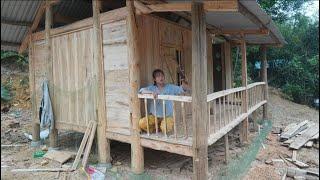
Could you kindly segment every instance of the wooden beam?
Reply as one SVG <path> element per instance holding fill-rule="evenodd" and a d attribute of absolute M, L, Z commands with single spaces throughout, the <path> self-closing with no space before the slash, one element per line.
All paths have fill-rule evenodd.
<path fill-rule="evenodd" d="M 58 36 L 62 34 L 69 33 L 86 29 L 92 28 L 93 22 L 93 18 L 91 17 L 73 23 L 62 27 L 56 28 L 51 30 L 51 36 Z M 109 23 L 121 20 L 126 18 L 128 13 L 126 7 L 122 7 L 124 8 L 121 8 L 102 13 L 100 15 L 100 23 L 103 24 Z M 42 31 L 32 34 L 32 41 L 36 41 L 44 39 L 44 32 Z"/>
<path fill-rule="evenodd" d="M 207 80 L 199 81 L 199 79 L 207 79 L 207 58 L 206 29 L 204 5 L 200 3 L 192 1 L 192 16 L 192 113 L 193 141 L 193 179 L 207 179 L 208 175 L 208 156 L 207 152 L 208 134 L 207 122 L 208 118 L 207 103 Z"/>
<path fill-rule="evenodd" d="M 33 32 L 38 26 L 41 20 L 43 14 L 44 14 L 46 7 L 46 1 L 43 1 L 40 5 L 38 9 L 37 10 L 35 18 L 24 39 L 21 44 L 19 49 L 19 53 L 23 53 L 26 49 L 28 47 L 29 39 Z M 56 4 L 60 2 L 60 0 L 50 0 L 52 1 L 48 1 L 48 5 L 52 5 Z"/>
<path fill-rule="evenodd" d="M 3 18 L 1 18 L 1 24 L 4 24 L 18 26 L 26 26 L 28 27 L 32 25 L 32 22 L 20 21 L 14 21 Z"/>
<path fill-rule="evenodd" d="M 238 11 L 238 1 L 236 0 L 220 0 L 218 1 L 205 1 L 203 2 L 205 11 L 225 12 L 233 12 Z M 150 12 L 172 12 L 187 11 L 191 11 L 191 3 L 189 2 L 176 2 L 172 3 L 165 3 L 148 5 L 146 6 L 153 11 Z"/>
<path fill-rule="evenodd" d="M 19 47 L 20 43 L 12 42 L 5 41 L 1 41 L 1 45 L 13 47 Z"/>
<path fill-rule="evenodd" d="M 245 40 L 242 40 L 241 43 L 241 50 L 242 64 L 241 62 L 242 68 L 242 87 L 247 87 L 247 67 L 246 48 L 246 44 Z M 241 136 L 240 140 L 243 142 L 247 142 L 248 140 L 248 117 L 247 115 L 243 122 L 240 129 L 241 131 Z M 242 104 L 243 102 L 242 110 L 243 112 L 241 113 L 247 113 L 248 111 L 248 93 L 247 88 L 243 91 L 242 98 Z"/>
<path fill-rule="evenodd" d="M 263 29 L 268 29 L 261 20 L 256 17 L 256 15 L 255 15 L 251 12 L 239 2 L 238 9 L 239 12 L 250 20 L 260 28 Z M 273 40 L 279 44 L 281 44 L 277 37 L 275 36 L 273 32 L 270 31 L 270 35 Z"/>
<path fill-rule="evenodd" d="M 46 74 L 45 74 L 48 81 L 49 95 L 50 95 L 52 104 L 54 104 L 55 99 L 53 98 L 54 96 L 53 74 L 53 63 L 51 45 L 51 41 L 50 34 L 52 23 L 53 17 L 52 10 L 52 6 L 49 1 L 44 1 L 46 2 L 45 11 L 45 39 L 46 61 L 46 65 L 47 69 L 46 70 Z M 55 124 L 54 123 L 50 126 L 53 126 L 51 132 L 50 130 L 49 139 L 49 144 L 50 148 L 57 148 L 58 144 L 58 131 Z M 53 109 L 53 112 L 55 112 L 55 109 Z"/>
<path fill-rule="evenodd" d="M 152 9 L 151 9 L 147 6 L 141 2 L 137 0 L 134 0 L 134 4 L 135 8 L 139 10 L 142 14 L 148 14 L 152 12 Z"/>
<path fill-rule="evenodd" d="M 105 81 L 104 72 L 104 65 L 102 45 L 102 33 L 100 19 L 100 13 L 101 1 L 94 0 L 92 1 L 93 15 L 93 36 L 94 56 L 94 60 L 95 72 L 97 73 L 97 77 L 98 87 L 95 93 L 95 97 L 97 105 L 97 125 L 98 123 L 97 130 L 97 139 L 99 159 L 100 163 L 111 163 L 110 148 L 110 143 L 108 139 L 107 141 L 106 134 L 107 124 L 105 99 L 105 92 L 104 79 Z"/>
<path fill-rule="evenodd" d="M 224 46 L 224 53 L 225 69 L 225 77 L 226 89 L 231 89 L 232 87 L 232 67 L 231 50 L 231 46 L 229 41 L 227 41 L 223 44 Z"/>
<path fill-rule="evenodd" d="M 265 82 L 264 96 L 266 101 L 268 101 L 268 89 L 267 72 L 267 47 L 265 46 L 261 46 L 260 53 L 261 51 L 262 56 L 262 60 L 261 64 L 262 66 L 261 71 L 262 81 Z M 268 119 L 268 113 L 267 109 L 268 103 L 267 103 L 263 105 L 263 119 Z"/>
<path fill-rule="evenodd" d="M 250 35 L 267 35 L 269 34 L 269 30 L 267 29 L 262 28 L 260 29 L 252 29 L 240 30 L 242 29 L 236 30 L 232 30 L 224 29 L 216 30 L 212 29 L 212 31 L 210 28 L 211 32 L 212 32 L 218 35 L 220 34 L 227 35 L 239 35 L 243 34 Z"/>
<path fill-rule="evenodd" d="M 140 101 L 137 95 L 140 87 L 140 70 L 139 63 L 140 59 L 139 50 L 138 36 L 139 34 L 136 21 L 134 4 L 132 0 L 126 0 L 128 14 L 127 19 L 127 38 L 129 69 L 129 73 L 130 81 L 129 79 L 130 87 L 130 95 L 129 93 L 131 110 L 130 115 L 130 122 L 132 122 L 131 129 L 131 134 L 132 138 L 131 145 L 131 163 L 132 171 L 136 174 L 140 174 L 144 172 L 144 160 L 143 147 L 141 146 L 140 133 L 139 125 L 138 124 L 141 117 L 140 106 Z"/>
<path fill-rule="evenodd" d="M 36 98 L 35 79 L 35 67 L 33 55 L 33 43 L 31 40 L 31 38 L 29 38 L 29 44 L 30 42 L 28 55 L 29 59 L 29 79 L 30 97 L 31 105 L 32 123 L 32 141 L 31 145 L 39 146 L 36 144 L 40 144 L 40 127 L 38 115 L 40 115 L 36 112 L 38 112 L 36 105 Z"/>

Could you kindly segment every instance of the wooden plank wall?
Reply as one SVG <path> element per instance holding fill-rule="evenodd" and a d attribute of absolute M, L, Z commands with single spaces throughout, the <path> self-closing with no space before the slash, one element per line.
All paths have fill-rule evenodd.
<path fill-rule="evenodd" d="M 141 48 L 142 59 L 141 68 L 143 71 L 141 75 L 141 83 L 142 87 L 152 83 L 152 71 L 157 68 L 162 68 L 163 54 L 161 51 L 161 47 L 163 46 L 181 48 L 182 52 L 182 59 L 184 64 L 185 72 L 188 81 L 192 86 L 191 77 L 191 63 L 191 29 L 186 28 L 159 18 L 147 15 L 144 15 L 137 19 L 140 32 L 140 43 L 143 48 Z M 213 89 L 213 70 L 211 37 L 207 36 L 208 47 L 207 51 L 208 63 L 208 93 L 212 93 Z M 166 77 L 168 81 L 170 77 Z"/>
<path fill-rule="evenodd" d="M 130 132 L 129 109 L 129 74 L 127 52 L 127 45 L 126 24 L 126 20 L 122 20 L 107 24 L 102 26 L 103 32 L 103 45 L 105 76 L 106 105 L 107 117 L 107 131 L 120 132 L 127 134 Z"/>
<path fill-rule="evenodd" d="M 37 112 L 38 113 L 42 96 L 42 89 L 41 91 L 42 82 L 46 79 L 45 72 L 46 68 L 45 54 L 46 56 L 45 42 L 43 41 L 37 41 L 39 42 L 32 43 L 31 51 L 32 51 L 30 59 L 32 59 L 34 63 L 34 71 L 35 83 L 34 81 L 35 88 L 36 108 Z M 38 114 L 36 116 L 36 118 L 39 118 Z"/>
<path fill-rule="evenodd" d="M 55 88 L 54 97 L 56 102 L 53 106 L 58 129 L 63 129 L 79 131 L 85 131 L 85 127 L 91 119 L 95 118 L 95 108 L 93 94 L 97 84 L 92 80 L 95 73 L 93 71 L 93 45 L 91 40 L 92 32 L 92 27 L 64 33 L 58 34 L 52 37 L 53 69 L 54 78 L 53 80 Z M 103 47 L 105 75 L 106 104 L 107 116 L 107 131 L 112 131 L 127 134 L 130 132 L 129 110 L 129 76 L 127 50 L 126 20 L 124 19 L 105 23 L 102 25 L 103 35 Z M 152 83 L 152 71 L 157 68 L 163 68 L 161 47 L 164 46 L 181 48 L 182 53 L 182 57 L 187 78 L 191 86 L 191 30 L 162 19 L 146 15 L 138 16 L 138 24 L 140 36 L 139 40 L 142 47 L 141 72 L 141 85 L 142 87 Z M 35 72 L 37 107 L 38 108 L 40 104 L 41 92 L 41 83 L 44 78 L 44 53 L 43 40 L 36 40 L 32 49 L 36 72 Z M 211 43 L 208 47 L 208 74 L 212 74 L 212 67 L 211 47 Z M 208 94 L 213 88 L 213 78 L 208 76 Z M 186 107 L 188 112 L 191 113 L 191 108 Z M 208 36 L 208 44 L 212 41 Z"/>

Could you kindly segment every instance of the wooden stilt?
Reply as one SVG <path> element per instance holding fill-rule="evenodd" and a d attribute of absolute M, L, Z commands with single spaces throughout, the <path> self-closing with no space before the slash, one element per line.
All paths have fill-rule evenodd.
<path fill-rule="evenodd" d="M 30 95 L 32 110 L 32 128 L 33 126 L 32 133 L 32 141 L 36 143 L 40 141 L 40 127 L 38 115 L 36 105 L 36 100 L 35 81 L 34 67 L 33 52 L 33 44 L 30 37 L 29 42 L 29 65 L 29 81 Z"/>
<path fill-rule="evenodd" d="M 131 167 L 134 174 L 140 174 L 144 172 L 144 160 L 143 147 L 141 146 L 139 128 L 139 118 L 141 117 L 140 106 L 140 101 L 137 95 L 139 90 L 140 83 L 139 50 L 138 35 L 138 31 L 135 19 L 135 13 L 134 2 L 131 0 L 127 0 L 126 3 L 128 11 L 127 22 L 127 32 L 128 38 L 127 42 L 128 48 L 128 53 L 130 85 L 130 94 L 131 114 L 130 112 L 132 125 L 131 130 Z"/>
<path fill-rule="evenodd" d="M 243 87 L 247 87 L 247 67 L 246 50 L 246 43 L 243 39 L 241 42 L 241 43 L 242 69 L 242 85 Z M 243 122 L 241 128 L 241 130 L 242 140 L 246 142 L 248 141 L 248 117 L 246 117 Z M 242 111 L 243 113 L 247 113 L 248 109 L 248 93 L 247 89 L 243 91 L 242 100 L 243 105 L 241 106 L 243 107 Z"/>
<path fill-rule="evenodd" d="M 208 156 L 207 152 L 208 144 L 208 135 L 206 126 L 207 126 L 208 113 L 207 110 L 207 81 L 199 81 L 199 79 L 207 79 L 207 60 L 206 31 L 205 12 L 202 3 L 197 2 L 193 1 L 191 10 L 192 18 L 192 107 L 193 111 L 192 115 L 193 135 L 193 179 L 207 179 L 208 175 Z"/>
<path fill-rule="evenodd" d="M 110 148 L 110 143 L 106 136 L 107 123 L 106 114 L 105 94 L 104 83 L 104 64 L 102 48 L 102 34 L 101 30 L 100 17 L 101 1 L 94 0 L 92 1 L 93 15 L 93 29 L 94 59 L 95 67 L 97 74 L 97 89 L 95 93 L 97 106 L 97 125 L 98 123 L 97 130 L 97 140 L 99 160 L 100 163 L 111 163 Z"/>
<path fill-rule="evenodd" d="M 224 136 L 225 144 L 224 142 L 225 146 L 225 163 L 228 163 L 229 159 L 229 142 L 228 133 Z"/>
<path fill-rule="evenodd" d="M 264 92 L 264 96 L 265 100 L 269 101 L 268 100 L 268 90 L 267 73 L 267 48 L 266 46 L 262 46 L 261 48 L 262 54 L 262 70 L 261 68 L 262 81 L 266 83 L 265 85 Z M 268 115 L 267 110 L 268 103 L 267 103 L 263 105 L 263 119 L 268 119 Z"/>
<path fill-rule="evenodd" d="M 53 73 L 52 58 L 51 43 L 50 34 L 52 23 L 52 6 L 50 2 L 51 1 L 46 1 L 47 5 L 46 3 L 45 23 L 45 42 L 46 42 L 45 46 L 46 48 L 47 72 L 46 76 L 48 80 L 49 90 L 49 96 L 50 94 L 52 104 L 54 104 L 54 100 L 53 96 L 54 92 L 53 79 Z M 52 124 L 53 128 L 50 133 L 49 136 L 49 146 L 52 148 L 56 148 L 58 145 L 58 131 L 55 127 L 55 124 Z"/>

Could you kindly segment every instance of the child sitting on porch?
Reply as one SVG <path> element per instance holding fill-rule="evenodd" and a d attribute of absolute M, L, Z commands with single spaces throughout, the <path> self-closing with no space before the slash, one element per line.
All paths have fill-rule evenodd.
<path fill-rule="evenodd" d="M 177 86 L 173 84 L 166 84 L 165 81 L 165 76 L 164 72 L 160 69 L 155 69 L 152 74 L 154 82 L 154 84 L 147 87 L 143 88 L 140 89 L 139 93 L 144 94 L 153 94 L 155 99 L 156 99 L 158 95 L 180 95 L 187 92 L 191 90 L 188 85 L 186 81 L 183 80 L 181 86 Z M 165 124 L 163 120 L 163 110 L 162 101 L 158 100 L 156 100 L 156 112 L 154 112 L 154 103 L 149 102 L 148 105 L 148 112 L 149 128 L 149 132 L 155 132 L 155 115 L 157 116 L 158 124 L 160 124 L 160 128 L 163 133 L 165 130 Z M 173 102 L 171 101 L 166 101 L 165 104 L 165 112 L 167 127 L 167 132 L 170 133 L 173 129 Z M 146 117 L 139 119 L 139 126 L 141 130 L 147 131 L 147 122 Z"/>

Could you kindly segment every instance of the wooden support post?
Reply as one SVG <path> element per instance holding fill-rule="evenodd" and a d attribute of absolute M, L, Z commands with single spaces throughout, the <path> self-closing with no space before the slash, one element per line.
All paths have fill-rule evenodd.
<path fill-rule="evenodd" d="M 229 158 L 229 142 L 228 133 L 224 136 L 225 144 L 224 142 L 225 146 L 225 162 L 227 165 Z"/>
<path fill-rule="evenodd" d="M 53 70 L 51 44 L 50 34 L 52 23 L 52 6 L 50 2 L 51 1 L 46 1 L 45 18 L 45 39 L 46 45 L 45 43 L 46 51 L 46 65 L 47 69 L 46 76 L 48 81 L 49 89 L 49 94 L 51 98 L 51 102 L 52 104 L 56 103 L 54 101 L 53 95 L 54 93 L 53 74 Z M 50 133 L 49 136 L 49 144 L 50 148 L 57 148 L 58 144 L 58 131 L 55 127 L 55 124 L 52 124 L 53 128 Z M 53 108 L 53 112 L 55 111 Z"/>
<path fill-rule="evenodd" d="M 206 126 L 208 117 L 207 108 L 207 59 L 206 32 L 205 13 L 203 3 L 193 1 L 191 10 L 192 18 L 192 108 L 193 142 L 193 179 L 200 180 L 207 179 L 208 175 L 208 156 L 207 152 L 208 144 L 208 135 Z M 203 81 L 199 81 L 199 79 L 204 79 Z"/>
<path fill-rule="evenodd" d="M 128 48 L 128 53 L 130 85 L 130 91 L 131 117 L 132 126 L 131 129 L 131 165 L 133 173 L 140 174 L 144 172 L 144 160 L 143 147 L 141 146 L 140 139 L 139 127 L 138 123 L 141 116 L 140 107 L 140 101 L 137 95 L 139 90 L 140 82 L 140 73 L 139 62 L 140 58 L 139 54 L 138 31 L 135 16 L 134 2 L 131 0 L 127 0 L 126 2 L 128 10 L 127 23 L 127 32 L 128 38 L 127 42 Z"/>
<path fill-rule="evenodd" d="M 262 81 L 265 82 L 264 96 L 265 100 L 269 101 L 268 100 L 268 89 L 267 72 L 267 48 L 266 46 L 262 46 L 261 48 L 262 56 L 262 67 L 261 69 Z M 268 103 L 267 103 L 263 105 L 263 119 L 268 119 L 268 115 L 267 110 Z"/>
<path fill-rule="evenodd" d="M 93 35 L 94 57 L 95 71 L 97 75 L 95 79 L 97 83 L 95 95 L 97 111 L 97 140 L 99 160 L 100 163 L 111 163 L 110 146 L 110 141 L 106 137 L 107 122 L 106 115 L 105 92 L 104 79 L 105 81 L 104 74 L 104 64 L 102 46 L 102 34 L 101 30 L 100 17 L 101 1 L 95 0 L 92 1 L 93 15 Z"/>
<path fill-rule="evenodd" d="M 29 81 L 30 95 L 32 110 L 32 124 L 33 128 L 32 135 L 32 141 L 31 145 L 33 146 L 37 146 L 40 145 L 40 127 L 38 115 L 36 105 L 36 100 L 35 81 L 35 73 L 33 55 L 33 44 L 30 36 L 29 41 L 29 64 Z"/>
<path fill-rule="evenodd" d="M 242 86 L 247 88 L 247 68 L 246 49 L 246 44 L 245 40 L 242 40 L 241 43 L 241 47 L 242 65 Z M 248 115 L 243 121 L 241 129 L 241 138 L 240 138 L 243 143 L 243 141 L 247 142 L 248 140 Z M 242 99 L 242 104 L 243 102 L 242 109 L 243 107 L 242 111 L 243 113 L 247 113 L 248 111 L 248 92 L 246 88 L 243 92 Z"/>

